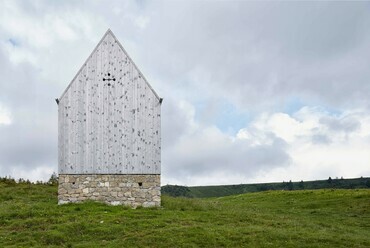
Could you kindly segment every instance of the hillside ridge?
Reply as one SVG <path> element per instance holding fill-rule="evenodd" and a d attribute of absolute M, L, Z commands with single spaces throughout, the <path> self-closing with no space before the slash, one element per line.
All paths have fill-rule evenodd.
<path fill-rule="evenodd" d="M 174 197 L 205 198 L 208 197 L 217 197 L 233 195 L 246 193 L 257 192 L 272 190 L 302 190 L 306 189 L 310 190 L 315 189 L 363 189 L 370 188 L 370 177 L 364 177 L 347 179 L 341 178 L 332 179 L 331 177 L 325 180 L 305 181 L 291 182 L 293 181 L 283 182 L 263 183 L 228 185 L 204 186 L 191 186 L 169 185 L 162 186 L 161 190 L 163 195 L 168 195 Z"/>

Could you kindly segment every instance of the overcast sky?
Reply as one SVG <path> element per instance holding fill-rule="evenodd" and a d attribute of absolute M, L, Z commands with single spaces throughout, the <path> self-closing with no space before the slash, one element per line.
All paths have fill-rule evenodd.
<path fill-rule="evenodd" d="M 164 100 L 162 107 L 162 184 L 207 185 L 324 179 L 328 178 L 370 176 L 370 2 L 284 2 L 196 1 L 17 1 L 0 1 L 0 176 L 8 175 L 36 180 L 47 180 L 53 171 L 57 172 L 57 106 L 54 99 L 60 96 L 108 28 L 112 30 L 153 87 Z"/>

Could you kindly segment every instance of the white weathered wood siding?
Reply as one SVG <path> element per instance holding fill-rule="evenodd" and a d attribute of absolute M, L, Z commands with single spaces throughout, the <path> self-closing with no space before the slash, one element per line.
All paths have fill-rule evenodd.
<path fill-rule="evenodd" d="M 59 158 L 59 174 L 160 174 L 161 156 L 161 106 L 160 99 L 151 87 L 109 29 L 86 62 L 59 99 L 59 142 L 58 146 Z"/>

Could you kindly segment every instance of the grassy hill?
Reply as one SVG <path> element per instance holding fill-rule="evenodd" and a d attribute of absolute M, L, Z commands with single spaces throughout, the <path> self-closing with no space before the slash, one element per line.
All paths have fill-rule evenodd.
<path fill-rule="evenodd" d="M 185 197 L 193 197 L 197 198 L 210 197 L 218 197 L 239 194 L 272 190 L 292 190 L 315 189 L 355 189 L 366 188 L 370 189 L 370 177 L 361 178 L 347 179 L 331 179 L 325 180 L 292 182 L 272 183 L 248 184 L 231 185 L 209 186 L 195 186 L 191 187 L 172 185 L 167 185 L 162 187 L 162 194 L 176 197 L 180 196 Z"/>
<path fill-rule="evenodd" d="M 9 184 L 1 182 L 0 187 L 0 247 L 167 247 L 306 247 L 370 247 L 370 190 L 363 189 L 347 190 L 336 190 L 269 191 L 216 198 L 174 198 L 166 196 L 162 198 L 163 208 L 147 209 L 128 209 L 121 206 L 108 206 L 103 204 L 90 202 L 57 206 L 57 186 L 25 184 Z"/>

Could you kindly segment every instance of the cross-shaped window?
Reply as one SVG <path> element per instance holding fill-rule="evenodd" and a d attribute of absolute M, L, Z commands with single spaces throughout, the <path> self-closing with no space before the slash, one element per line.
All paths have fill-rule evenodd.
<path fill-rule="evenodd" d="M 110 81 L 115 81 L 116 80 L 114 76 L 109 73 L 108 72 L 105 76 L 104 78 L 103 76 L 103 81 L 108 81 L 108 84 L 106 85 L 110 86 L 111 85 Z"/>

